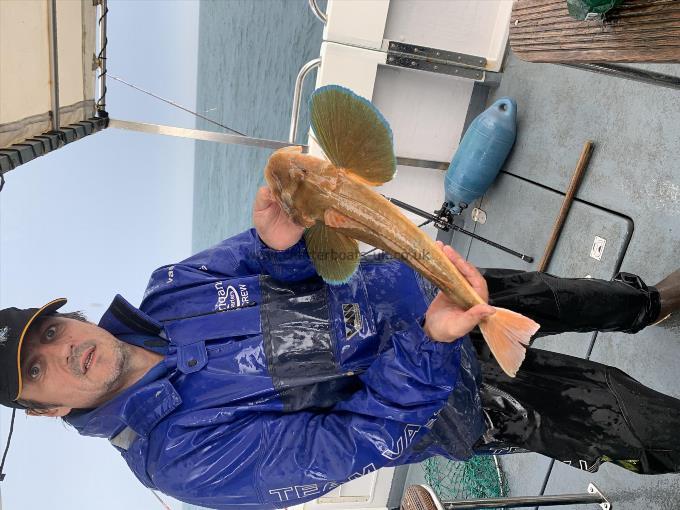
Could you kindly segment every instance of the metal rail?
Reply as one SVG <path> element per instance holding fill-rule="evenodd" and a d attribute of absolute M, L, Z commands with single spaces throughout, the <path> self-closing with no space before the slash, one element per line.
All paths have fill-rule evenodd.
<path fill-rule="evenodd" d="M 612 505 L 596 486 L 592 483 L 588 485 L 587 493 L 521 497 L 482 498 L 450 501 L 441 501 L 431 488 L 425 485 L 413 485 L 408 487 L 404 495 L 401 505 L 402 510 L 432 509 L 443 510 L 498 508 L 516 508 L 536 505 L 545 506 L 579 505 L 584 504 L 598 504 L 602 510 L 611 510 Z"/>
<path fill-rule="evenodd" d="M 117 119 L 110 119 L 108 126 L 116 128 L 153 134 L 158 134 L 193 139 L 229 144 L 236 144 L 274 150 L 291 146 L 300 146 L 305 154 L 310 149 L 306 144 L 292 143 L 287 141 L 271 140 L 245 136 L 164 125 L 121 120 Z M 449 163 L 445 162 L 397 157 L 396 160 L 398 165 L 435 169 L 446 169 Z"/>
<path fill-rule="evenodd" d="M 599 494 L 566 494 L 562 495 L 527 497 L 487 498 L 473 499 L 457 502 L 443 502 L 443 509 L 448 510 L 471 509 L 502 508 L 518 508 L 536 505 L 545 506 L 555 506 L 589 504 L 602 504 L 604 500 Z"/>
<path fill-rule="evenodd" d="M 308 146 L 281 141 L 264 139 L 238 135 L 164 125 L 144 123 L 114 119 L 110 119 L 109 123 L 109 127 L 153 134 L 158 134 L 186 138 L 230 144 L 236 144 L 255 147 L 271 149 L 278 149 L 295 145 L 302 146 L 304 151 Z"/>
<path fill-rule="evenodd" d="M 427 160 L 412 158 L 397 156 L 396 159 L 398 165 L 434 169 L 439 170 L 446 171 L 450 165 L 450 162 L 446 161 L 437 161 Z"/>
<path fill-rule="evenodd" d="M 51 110 L 52 131 L 58 131 L 60 126 L 60 119 L 59 82 L 58 59 L 57 17 L 57 13 L 56 0 L 50 0 L 48 3 L 48 24 L 50 51 L 49 59 L 50 67 Z"/>
<path fill-rule="evenodd" d="M 300 144 L 296 144 L 300 105 L 301 101 L 301 93 L 305 78 L 311 70 L 321 66 L 321 57 L 310 61 L 303 65 L 298 74 L 295 83 L 289 135 L 288 139 L 291 145 L 301 145 L 306 151 L 307 146 Z M 434 161 L 396 156 L 397 165 L 435 169 L 445 171 L 448 169 L 450 162 L 446 161 Z"/>
<path fill-rule="evenodd" d="M 106 55 L 107 45 L 107 15 L 108 11 L 107 4 L 107 0 L 99 0 L 100 9 L 99 26 L 99 38 L 100 50 L 97 57 L 97 65 L 100 69 L 100 73 L 98 77 L 98 94 L 99 96 L 96 104 L 98 112 L 105 112 L 106 108 L 106 90 L 107 59 Z"/>
<path fill-rule="evenodd" d="M 314 14 L 324 25 L 327 24 L 327 16 L 321 9 L 318 4 L 316 0 L 308 0 L 309 6 L 312 10 Z"/>
<path fill-rule="evenodd" d="M 321 58 L 312 60 L 303 65 L 298 74 L 296 79 L 293 100 L 289 137 L 289 142 L 294 145 L 297 135 L 297 128 L 301 98 L 301 91 L 305 78 L 312 69 L 320 66 L 321 62 Z M 311 4 L 315 0 L 310 0 Z"/>

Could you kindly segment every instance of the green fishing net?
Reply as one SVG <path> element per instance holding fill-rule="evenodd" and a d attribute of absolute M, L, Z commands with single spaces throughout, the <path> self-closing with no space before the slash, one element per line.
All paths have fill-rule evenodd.
<path fill-rule="evenodd" d="M 474 456 L 469 460 L 464 462 L 452 461 L 439 456 L 428 459 L 422 463 L 425 479 L 442 501 L 466 499 L 503 497 L 508 494 L 506 480 L 492 455 Z"/>

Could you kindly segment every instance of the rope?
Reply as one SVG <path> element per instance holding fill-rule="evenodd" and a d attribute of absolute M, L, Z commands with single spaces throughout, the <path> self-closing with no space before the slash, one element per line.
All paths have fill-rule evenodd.
<path fill-rule="evenodd" d="M 164 510 L 172 510 L 172 508 L 163 501 L 154 490 L 150 489 L 149 489 L 151 492 L 160 503 L 163 506 Z"/>
<path fill-rule="evenodd" d="M 16 413 L 16 407 L 12 411 L 11 423 L 6 445 L 0 464 L 0 483 L 4 480 L 6 475 L 4 474 L 3 470 L 7 454 L 9 449 L 11 438 L 13 433 L 15 417 Z"/>

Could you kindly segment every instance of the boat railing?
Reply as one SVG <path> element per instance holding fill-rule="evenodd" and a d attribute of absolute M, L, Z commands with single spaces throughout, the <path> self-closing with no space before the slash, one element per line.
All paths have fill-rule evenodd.
<path fill-rule="evenodd" d="M 552 495 L 544 496 L 516 497 L 488 498 L 442 501 L 428 485 L 412 485 L 406 490 L 401 505 L 401 510 L 408 510 L 424 508 L 434 510 L 451 510 L 493 508 L 513 508 L 533 506 L 552 506 L 596 504 L 603 510 L 612 510 L 612 504 L 593 483 L 589 483 L 586 493 Z"/>
<path fill-rule="evenodd" d="M 320 66 L 321 62 L 321 58 L 317 58 L 308 62 L 302 66 L 297 76 L 295 84 L 291 118 L 289 136 L 289 142 L 294 144 L 297 136 L 297 130 L 301 97 L 301 90 L 305 79 L 311 70 Z M 315 3 L 315 0 L 310 0 L 310 4 Z"/>
<path fill-rule="evenodd" d="M 308 0 L 309 5 L 311 9 L 317 18 L 325 25 L 327 22 L 327 18 L 326 14 L 322 11 L 317 2 L 317 0 Z"/>

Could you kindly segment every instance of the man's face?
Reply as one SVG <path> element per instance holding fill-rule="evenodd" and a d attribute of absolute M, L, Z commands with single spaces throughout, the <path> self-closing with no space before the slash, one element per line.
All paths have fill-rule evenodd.
<path fill-rule="evenodd" d="M 107 401 L 125 386 L 124 376 L 129 358 L 128 346 L 103 329 L 93 324 L 66 318 L 48 316 L 38 320 L 28 331 L 22 347 L 21 364 L 23 387 L 19 398 L 64 409 L 68 411 L 72 408 L 93 408 Z"/>

